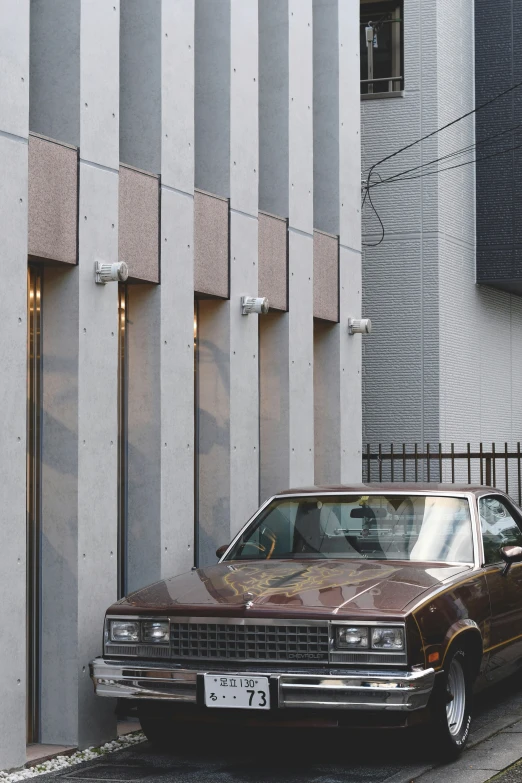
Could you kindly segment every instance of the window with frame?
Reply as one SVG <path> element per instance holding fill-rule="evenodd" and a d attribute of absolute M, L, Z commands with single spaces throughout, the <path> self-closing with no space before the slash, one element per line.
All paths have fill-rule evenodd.
<path fill-rule="evenodd" d="M 361 71 L 361 95 L 379 95 L 400 92 L 404 89 L 403 59 L 403 0 L 384 0 L 377 2 L 370 0 L 361 0 L 360 11 L 360 49 Z"/>
<path fill-rule="evenodd" d="M 500 549 L 505 546 L 522 546 L 522 531 L 520 527 L 521 523 L 501 496 L 488 496 L 479 499 L 479 512 L 484 550 L 484 560 L 486 565 L 497 563 L 501 561 Z"/>

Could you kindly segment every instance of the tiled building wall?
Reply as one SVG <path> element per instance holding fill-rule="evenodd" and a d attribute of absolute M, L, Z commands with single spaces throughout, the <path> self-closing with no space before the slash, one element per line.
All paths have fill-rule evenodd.
<path fill-rule="evenodd" d="M 363 305 L 374 326 L 373 335 L 363 343 L 363 441 L 374 443 L 454 442 L 458 448 L 470 443 L 519 441 L 522 410 L 516 346 L 522 333 L 521 298 L 476 283 L 475 224 L 477 224 L 479 259 L 488 253 L 484 241 L 484 226 L 491 225 L 492 236 L 502 229 L 487 204 L 498 201 L 488 164 L 476 166 L 479 185 L 475 194 L 475 166 L 374 189 L 373 200 L 385 226 L 385 240 L 378 248 L 364 247 L 363 278 Z M 484 46 L 490 39 L 490 4 L 476 0 L 476 31 L 473 4 L 465 2 L 418 3 L 404 0 L 405 90 L 404 97 L 363 102 L 363 171 L 376 161 L 468 112 L 474 107 L 475 70 L 490 74 L 500 67 L 501 50 Z M 381 174 L 400 172 L 475 143 L 475 124 L 472 116 L 377 168 Z M 369 245 L 380 238 L 379 224 L 367 203 L 363 218 L 364 242 Z M 502 197 L 511 203 L 513 194 L 502 173 L 506 164 L 501 157 L 492 162 L 494 174 L 503 180 Z M 497 80 L 487 95 L 477 87 L 477 105 L 506 86 Z M 503 30 L 508 19 L 501 20 L 501 9 L 496 5 L 493 15 Z M 449 163 L 473 160 L 475 150 Z M 484 136 L 496 130 L 489 125 L 481 131 Z M 508 127 L 512 119 L 504 118 L 502 127 Z"/>

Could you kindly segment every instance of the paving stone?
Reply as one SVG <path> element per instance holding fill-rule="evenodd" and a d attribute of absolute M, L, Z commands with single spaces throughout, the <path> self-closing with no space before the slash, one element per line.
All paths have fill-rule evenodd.
<path fill-rule="evenodd" d="M 522 745 L 518 734 L 508 733 L 503 732 L 488 740 L 487 740 L 463 754 L 462 758 L 454 764 L 454 768 L 470 768 L 500 771 L 511 765 L 522 757 Z"/>

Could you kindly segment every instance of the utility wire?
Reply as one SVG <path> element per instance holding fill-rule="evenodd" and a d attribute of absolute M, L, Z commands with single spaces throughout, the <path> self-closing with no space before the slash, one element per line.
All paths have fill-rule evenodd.
<path fill-rule="evenodd" d="M 373 164 L 369 169 L 368 179 L 370 179 L 375 168 L 414 146 L 453 126 L 459 122 L 469 117 L 485 108 L 501 98 L 522 86 L 522 80 L 482 104 L 448 123 L 401 148 Z"/>
<path fill-rule="evenodd" d="M 372 183 L 371 187 L 400 180 L 405 179 L 404 175 L 426 168 L 433 165 L 464 154 L 482 145 L 490 142 L 522 127 L 522 122 L 507 129 L 496 133 L 465 147 L 435 159 L 390 176 L 378 182 Z"/>
<path fill-rule="evenodd" d="M 372 187 L 371 181 L 369 178 L 367 185 L 364 198 L 362 203 L 361 214 L 367 197 L 375 215 L 379 221 L 381 229 L 381 238 L 377 242 L 373 243 L 362 243 L 363 247 L 377 247 L 384 241 L 385 235 L 385 228 L 382 220 L 375 206 L 374 206 L 370 191 L 371 186 Z M 378 172 L 376 174 L 382 182 L 382 178 Z"/>
<path fill-rule="evenodd" d="M 412 177 L 404 177 L 399 180 L 382 180 L 382 182 L 377 183 L 373 183 L 373 185 L 368 185 L 368 188 L 383 184 L 392 184 L 395 182 L 402 182 L 412 180 L 421 179 L 427 176 L 433 175 L 437 175 L 441 173 L 476 163 L 480 163 L 503 154 L 522 148 L 522 143 L 493 153 L 488 155 L 458 164 L 434 171 L 419 174 Z"/>
<path fill-rule="evenodd" d="M 371 189 L 379 185 L 393 184 L 396 182 L 406 182 L 410 180 L 421 179 L 437 174 L 441 174 L 445 171 L 449 171 L 471 165 L 473 163 L 479 163 L 519 149 L 522 148 L 522 143 L 510 147 L 476 158 L 459 163 L 453 166 L 447 166 L 444 168 L 433 171 L 422 172 L 412 177 L 402 177 L 398 179 L 391 177 L 387 180 L 382 178 L 379 172 L 374 172 L 368 177 L 362 206 L 364 207 L 367 196 L 371 207 L 381 227 L 381 237 L 378 242 L 363 242 L 363 247 L 378 247 L 384 240 L 386 233 L 383 222 L 372 200 Z M 379 177 L 380 182 L 372 182 L 371 178 L 375 175 Z M 451 153 L 444 158 L 450 157 L 455 153 Z M 470 145 L 471 148 L 476 145 Z M 503 135 L 500 133 L 495 135 Z"/>

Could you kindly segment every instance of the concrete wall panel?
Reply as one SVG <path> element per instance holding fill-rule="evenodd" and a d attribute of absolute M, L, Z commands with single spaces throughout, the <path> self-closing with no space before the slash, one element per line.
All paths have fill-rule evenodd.
<path fill-rule="evenodd" d="M 360 38 L 360 28 L 354 21 L 359 17 L 359 0 L 343 0 L 338 3 L 339 46 L 338 50 L 339 62 L 339 128 L 340 148 L 339 152 L 340 224 L 339 230 L 341 244 L 361 252 L 361 197 L 360 192 L 361 170 L 361 143 L 360 58 L 359 54 Z"/>
<path fill-rule="evenodd" d="M 161 172 L 161 63 L 162 53 L 161 22 L 162 5 L 161 0 L 126 0 L 120 7 L 120 81 L 119 128 L 120 162 L 156 174 Z"/>
<path fill-rule="evenodd" d="M 259 208 L 286 218 L 289 213 L 289 145 L 288 141 L 289 125 L 288 119 L 289 113 L 289 39 L 288 35 L 289 21 L 288 0 L 262 0 L 259 4 Z"/>
<path fill-rule="evenodd" d="M 195 187 L 229 198 L 230 194 L 230 172 L 231 158 L 230 143 L 231 121 L 231 0 L 198 0 L 195 7 Z"/>
<path fill-rule="evenodd" d="M 81 24 L 80 47 L 81 53 L 80 76 L 81 89 L 80 102 L 80 158 L 117 170 L 119 165 L 119 45 L 120 0 L 111 0 L 111 4 L 103 0 L 81 0 Z"/>
<path fill-rule="evenodd" d="M 54 0 L 50 2 L 39 0 L 31 0 L 30 94 L 30 130 L 48 137 L 59 140 L 78 147 L 80 143 L 80 34 L 81 0 Z"/>
<path fill-rule="evenodd" d="M 0 361 L 3 368 L 0 395 L 2 414 L 0 453 L 2 468 L 0 475 L 0 499 L 8 514 L 4 516 L 4 538 L 1 557 L 1 568 L 4 599 L 0 611 L 2 642 L 0 646 L 0 690 L 2 697 L 0 708 L 0 767 L 9 768 L 25 763 L 26 720 L 25 715 L 26 661 L 25 634 L 20 628 L 25 629 L 26 603 L 26 512 L 25 501 L 26 479 L 26 460 L 27 284 L 27 185 L 28 158 L 27 141 L 1 137 L 0 142 L 0 264 L 4 270 L 9 270 L 0 289 L 0 308 L 3 326 L 0 332 Z M 12 6 L 9 13 L 16 13 Z"/>
<path fill-rule="evenodd" d="M 2 423 L 0 430 L 0 501 L 4 507 L 3 544 L 0 559 L 3 599 L 0 617 L 2 640 L 0 649 L 0 768 L 17 767 L 25 763 L 26 717 L 26 567 L 26 411 L 27 389 L 27 232 L 28 210 L 28 147 L 29 1 L 1 0 L 0 9 L 4 22 L 0 28 L 0 265 L 5 274 L 0 291 L 0 311 L 2 315 L 2 327 L 0 331 L 0 365 L 2 369 L 0 396 Z"/>
<path fill-rule="evenodd" d="M 194 195 L 194 290 L 198 293 L 227 298 L 229 294 L 229 206 L 227 200 L 213 196 L 209 194 L 196 191 Z"/>
<path fill-rule="evenodd" d="M 44 316 L 43 345 L 42 455 L 42 645 L 41 742 L 51 744 L 74 745 L 77 741 L 77 714 L 78 692 L 77 638 L 75 632 L 78 616 L 78 362 L 79 336 L 79 269 L 75 267 L 54 266 L 45 268 L 43 295 Z"/>
<path fill-rule="evenodd" d="M 259 213 L 258 221 L 259 231 L 259 267 L 258 284 L 260 296 L 266 296 L 269 300 L 270 308 L 283 311 L 287 310 L 288 304 L 288 232 L 287 221 L 264 213 Z"/>
<path fill-rule="evenodd" d="M 162 427 L 158 412 L 161 408 L 161 399 L 159 379 L 161 370 L 160 326 L 161 318 L 160 300 L 161 292 L 157 286 L 143 285 L 128 285 L 126 321 L 129 383 L 127 391 L 128 417 L 128 497 L 127 510 L 128 539 L 127 543 L 128 557 L 128 593 L 159 580 L 161 573 L 161 465 L 162 447 L 161 443 Z"/>
<path fill-rule="evenodd" d="M 256 218 L 232 211 L 231 216 L 231 280 L 230 305 L 230 421 L 231 484 L 230 535 L 234 536 L 257 508 L 259 499 L 259 444 L 258 317 L 254 315 L 242 316 L 240 304 L 241 296 L 246 293 L 257 297 L 257 263 L 258 227 Z"/>
<path fill-rule="evenodd" d="M 314 317 L 334 322 L 339 321 L 339 243 L 338 238 L 315 230 L 314 235 Z"/>
<path fill-rule="evenodd" d="M 289 250 L 290 254 L 289 305 L 289 352 L 290 446 L 289 457 L 290 469 L 289 473 L 290 485 L 299 486 L 314 483 L 314 409 L 313 386 L 313 237 L 291 230 Z"/>
<path fill-rule="evenodd" d="M 162 0 L 162 33 L 161 37 L 162 55 L 162 121 L 163 131 L 161 135 L 162 175 L 162 183 L 192 194 L 194 186 L 194 50 L 195 0 Z"/>
<path fill-rule="evenodd" d="M 161 576 L 168 576 L 188 570 L 194 561 L 193 541 L 194 495 L 194 303 L 193 250 L 194 202 L 191 196 L 164 188 L 162 194 L 162 283 L 160 287 L 161 299 L 161 399 L 162 454 L 161 471 Z"/>
<path fill-rule="evenodd" d="M 339 235 L 340 209 L 340 153 L 339 136 L 340 126 L 339 115 L 340 111 L 339 90 L 340 67 L 339 24 L 339 0 L 313 0 L 313 52 L 314 108 L 314 148 L 313 152 L 314 174 L 314 226 L 321 231 Z"/>
<path fill-rule="evenodd" d="M 262 502 L 272 495 L 290 486 L 289 460 L 283 457 L 288 454 L 290 445 L 290 422 L 288 333 L 289 317 L 287 313 L 270 312 L 259 322 L 259 357 L 260 393 L 260 501 Z"/>
<path fill-rule="evenodd" d="M 258 0 L 230 0 L 231 8 L 231 92 L 230 115 L 230 145 L 233 157 L 230 170 L 230 199 L 231 207 L 257 216 L 258 206 L 258 165 L 259 161 L 258 94 Z"/>
<path fill-rule="evenodd" d="M 230 378 L 229 321 L 230 303 L 202 299 L 198 304 L 198 387 L 199 391 L 197 415 L 198 419 L 198 501 L 197 518 L 199 529 L 199 564 L 204 565 L 216 562 L 215 551 L 217 547 L 230 541 Z"/>
<path fill-rule="evenodd" d="M 313 28 L 312 0 L 288 0 L 289 18 L 289 184 L 289 210 L 290 226 L 308 233 L 313 232 Z"/>
<path fill-rule="evenodd" d="M 4 132 L 23 137 L 27 137 L 28 121 L 29 79 L 29 26 L 30 4 L 27 0 L 17 3 L 12 0 L 3 0 L 0 4 L 0 12 L 3 23 L 2 45 L 0 59 L 0 94 L 2 98 L 0 108 L 0 127 Z"/>
<path fill-rule="evenodd" d="M 35 257 L 57 261 L 69 264 L 76 264 L 77 260 L 78 171 L 78 153 L 76 149 L 30 135 L 29 142 L 29 225 L 28 254 Z"/>
<path fill-rule="evenodd" d="M 159 179 L 123 166 L 119 169 L 119 258 L 129 265 L 129 277 L 141 281 L 159 283 Z"/>
<path fill-rule="evenodd" d="M 117 597 L 117 451 L 118 435 L 117 412 L 118 321 L 117 284 L 97 285 L 94 281 L 94 265 L 96 258 L 115 263 L 118 259 L 118 174 L 84 162 L 80 163 L 79 308 L 78 410 L 79 414 L 78 445 L 78 594 L 77 662 L 79 674 L 77 745 L 84 747 L 104 741 L 116 731 L 114 711 L 110 700 L 97 699 L 93 692 L 88 667 L 90 660 L 100 653 L 103 607 L 109 606 Z"/>

